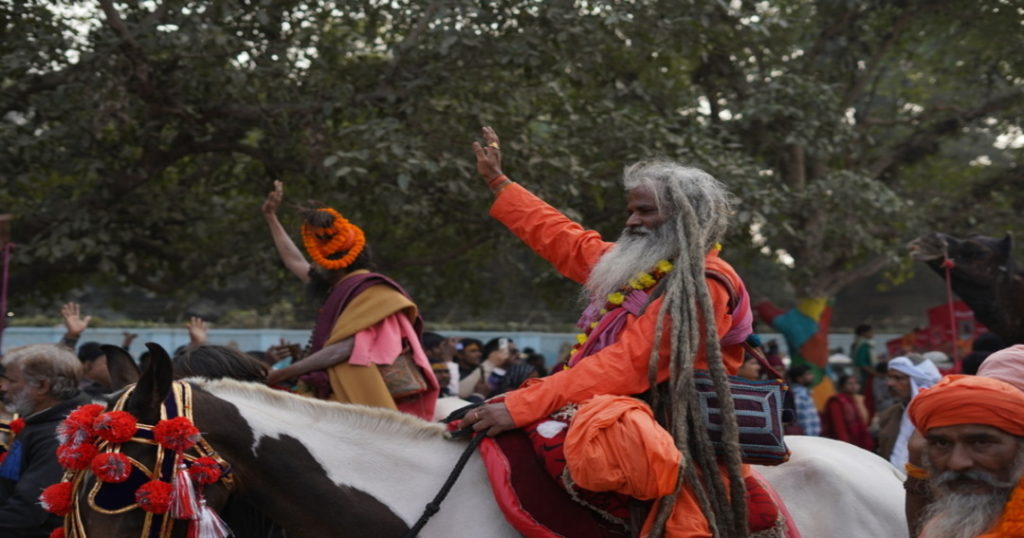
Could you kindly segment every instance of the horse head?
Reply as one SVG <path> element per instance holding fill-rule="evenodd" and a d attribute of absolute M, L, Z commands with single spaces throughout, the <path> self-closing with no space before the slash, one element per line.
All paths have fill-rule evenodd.
<path fill-rule="evenodd" d="M 345 473 L 377 478 L 379 469 L 356 474 L 346 469 L 360 465 L 344 457 L 363 441 L 374 447 L 374 442 L 352 429 L 366 421 L 364 408 L 317 401 L 276 391 L 258 383 L 194 378 L 175 382 L 168 352 L 156 344 L 147 344 L 152 357 L 135 384 L 114 395 L 106 411 L 125 411 L 137 420 L 139 427 L 132 439 L 118 444 L 115 449 L 129 458 L 133 466 L 130 477 L 122 483 L 103 483 L 88 467 L 74 477 L 74 505 L 65 525 L 68 536 L 185 537 L 191 521 L 145 512 L 134 496 L 142 485 L 153 479 L 172 483 L 176 453 L 158 446 L 155 429 L 177 409 L 190 418 L 202 438 L 183 455 L 186 467 L 202 454 L 217 459 L 225 478 L 205 486 L 194 484 L 211 509 L 216 510 L 236 536 L 266 536 L 277 526 L 296 536 L 403 536 L 409 525 L 374 494 L 350 482 Z M 121 382 L 132 378 L 131 357 L 115 347 L 107 351 L 114 358 L 112 376 Z M 386 416 L 370 421 L 386 433 L 393 418 L 401 423 L 413 420 L 397 413 L 385 412 Z M 439 436 L 435 426 L 415 425 L 412 430 L 427 428 L 432 436 Z M 336 443 L 329 438 L 342 431 L 346 441 Z M 427 493 L 415 499 L 420 508 L 429 498 Z M 113 443 L 99 442 L 101 452 Z M 341 415 L 347 421 L 333 422 Z"/>
<path fill-rule="evenodd" d="M 112 481 L 109 477 L 97 478 L 95 464 L 76 472 L 71 481 L 73 485 L 73 509 L 66 519 L 65 530 L 71 537 L 99 536 L 186 537 L 191 519 L 173 519 L 170 513 L 154 507 L 165 503 L 161 495 L 166 495 L 167 485 L 176 480 L 175 473 L 187 472 L 183 466 L 192 467 L 203 457 L 210 457 L 217 474 L 224 474 L 221 479 L 209 484 L 194 483 L 193 489 L 212 510 L 221 510 L 228 501 L 232 482 L 229 467 L 201 437 L 192 447 L 173 450 L 162 445 L 171 441 L 158 442 L 161 422 L 168 418 L 181 417 L 191 421 L 191 388 L 172 379 L 171 359 L 162 347 L 153 343 L 146 343 L 152 357 L 145 372 L 140 373 L 127 352 L 114 346 L 104 346 L 110 366 L 112 380 L 115 386 L 124 386 L 134 379 L 136 383 L 113 395 L 100 418 L 118 413 L 118 418 L 125 417 L 124 437 L 116 442 L 101 436 L 95 442 L 100 454 L 117 453 L 127 458 L 126 471 L 111 472 L 120 476 Z M 138 493 L 155 482 L 163 482 L 151 490 L 153 502 L 139 502 Z"/>

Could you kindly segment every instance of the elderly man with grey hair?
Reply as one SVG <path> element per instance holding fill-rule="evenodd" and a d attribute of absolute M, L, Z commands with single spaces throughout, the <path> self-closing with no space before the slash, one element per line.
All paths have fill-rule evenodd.
<path fill-rule="evenodd" d="M 9 411 L 19 414 L 24 420 L 24 428 L 16 434 L 7 455 L 0 466 L 0 536 L 12 538 L 45 537 L 62 524 L 61 519 L 44 511 L 36 500 L 44 488 L 60 481 L 63 471 L 56 459 L 57 440 L 56 429 L 60 422 L 77 407 L 90 401 L 79 389 L 82 372 L 81 363 L 75 355 L 60 345 L 40 344 L 16 348 L 8 352 L 0 362 L 4 369 L 0 382 L 4 401 Z"/>
<path fill-rule="evenodd" d="M 710 442 L 705 413 L 695 395 L 694 375 L 697 370 L 707 371 L 719 401 L 730 402 L 727 375 L 735 375 L 744 359 L 744 343 L 752 331 L 749 295 L 736 271 L 718 255 L 732 211 L 732 197 L 723 184 L 703 170 L 667 160 L 642 161 L 627 167 L 622 175 L 627 201 L 625 227 L 616 242 L 604 241 L 598 232 L 585 229 L 502 174 L 499 139 L 491 128 L 483 128 L 484 144 L 474 143 L 478 171 L 496 196 L 490 214 L 569 278 L 583 285 L 582 302 L 587 305 L 578 325 L 584 332 L 565 370 L 507 393 L 503 402 L 492 402 L 467 413 L 464 424 L 493 435 L 515 428 L 525 428 L 551 440 L 561 434 L 556 422 L 562 417 L 576 413 L 565 435 L 565 462 L 576 486 L 597 491 L 614 491 L 641 499 L 662 499 L 645 515 L 637 512 L 634 524 L 649 536 L 747 536 L 744 478 L 749 472 L 739 457 L 737 416 L 727 402 L 721 408 L 722 448 L 720 452 Z M 677 450 L 664 469 L 610 469 L 614 462 L 573 463 L 585 461 L 583 452 L 572 454 L 575 436 L 594 432 L 580 416 L 626 416 L 641 394 L 651 401 L 654 414 L 663 420 L 642 432 L 624 429 L 618 439 L 626 441 L 651 435 L 666 437 Z M 652 446 L 622 447 L 600 453 L 625 453 L 654 462 Z M 599 485 L 606 476 L 627 476 L 628 482 L 611 488 Z M 701 467 L 703 472 L 685 477 L 681 473 Z"/>

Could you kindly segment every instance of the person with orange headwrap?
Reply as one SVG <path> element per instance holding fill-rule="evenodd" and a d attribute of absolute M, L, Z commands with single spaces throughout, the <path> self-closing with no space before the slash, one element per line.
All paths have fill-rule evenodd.
<path fill-rule="evenodd" d="M 421 345 L 422 323 L 417 306 L 399 284 L 382 275 L 370 272 L 364 232 L 334 209 L 323 207 L 303 211 L 302 242 L 313 263 L 307 261 L 277 219 L 276 212 L 283 198 L 283 183 L 275 180 L 275 189 L 268 196 L 262 207 L 278 251 L 287 268 L 308 284 L 315 295 L 324 299 L 311 338 L 307 357 L 287 367 L 271 372 L 267 382 L 271 385 L 300 376 L 317 396 L 343 402 L 395 409 L 429 420 L 433 419 L 439 386 Z"/>
<path fill-rule="evenodd" d="M 1013 386 L 997 379 L 952 374 L 931 388 L 923 389 L 911 403 L 907 412 L 916 429 L 924 434 L 927 444 L 924 456 L 924 471 L 908 468 L 910 474 L 925 472 L 935 499 L 926 511 L 920 536 L 924 538 L 982 537 L 997 538 L 1024 536 L 1024 442 L 1024 393 Z"/>

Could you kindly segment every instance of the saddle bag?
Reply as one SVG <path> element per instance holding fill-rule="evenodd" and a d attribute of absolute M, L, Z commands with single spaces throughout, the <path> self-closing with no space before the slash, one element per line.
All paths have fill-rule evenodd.
<path fill-rule="evenodd" d="M 404 343 L 402 351 L 392 364 L 378 366 L 379 371 L 390 394 L 395 401 L 418 394 L 427 390 L 428 386 L 423 374 L 415 363 L 412 354 L 412 350 L 408 343 Z"/>
<path fill-rule="evenodd" d="M 728 376 L 729 386 L 735 408 L 739 432 L 739 445 L 742 461 L 749 464 L 776 465 L 786 462 L 790 454 L 784 440 L 783 403 L 783 392 L 788 389 L 780 379 L 752 380 L 736 376 Z M 721 408 L 714 390 L 714 385 L 709 371 L 695 371 L 695 381 L 703 417 L 712 442 L 718 452 L 722 452 L 725 448 L 722 438 L 722 421 Z"/>
<path fill-rule="evenodd" d="M 788 386 L 759 350 L 748 342 L 743 342 L 744 352 L 758 360 L 766 373 L 768 379 L 754 380 L 732 375 L 728 376 L 729 389 L 733 400 L 739 431 L 740 452 L 743 463 L 765 465 L 778 465 L 788 461 L 790 453 L 784 439 L 786 423 L 791 421 L 790 412 L 786 407 L 787 398 L 792 399 Z M 721 407 L 715 392 L 712 377 L 707 370 L 696 370 L 695 383 L 703 417 L 713 445 L 719 453 L 723 453 Z"/>

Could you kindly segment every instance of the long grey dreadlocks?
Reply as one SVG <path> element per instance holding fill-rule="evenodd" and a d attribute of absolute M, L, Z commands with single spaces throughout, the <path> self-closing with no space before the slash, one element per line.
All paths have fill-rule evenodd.
<path fill-rule="evenodd" d="M 628 167 L 623 175 L 626 190 L 644 186 L 654 194 L 660 211 L 671 216 L 664 225 L 673 228 L 679 251 L 672 262 L 675 267 L 666 278 L 661 291 L 664 297 L 659 314 L 648 373 L 652 396 L 652 406 L 658 414 L 668 418 L 668 428 L 683 456 L 676 491 L 659 500 L 651 536 L 660 537 L 673 506 L 684 484 L 691 486 L 715 536 L 747 537 L 746 495 L 741 472 L 737 422 L 715 324 L 715 317 L 705 277 L 705 256 L 724 235 L 732 205 L 732 198 L 723 185 L 704 171 L 667 161 L 644 161 Z M 694 363 L 702 337 L 707 362 L 722 414 L 723 442 L 727 449 L 724 460 L 728 470 L 729 484 L 727 489 L 718 471 L 718 460 L 703 419 L 694 380 Z M 670 320 L 671 348 L 669 366 L 670 378 L 665 401 L 659 401 L 656 378 L 665 318 Z"/>

